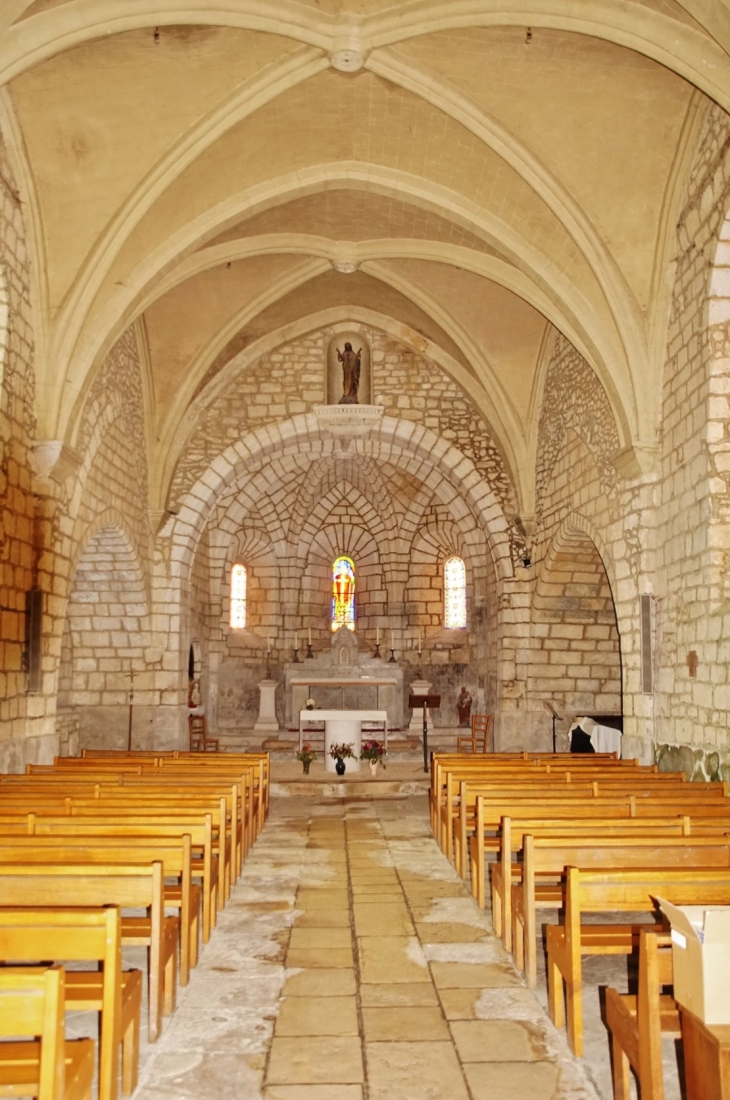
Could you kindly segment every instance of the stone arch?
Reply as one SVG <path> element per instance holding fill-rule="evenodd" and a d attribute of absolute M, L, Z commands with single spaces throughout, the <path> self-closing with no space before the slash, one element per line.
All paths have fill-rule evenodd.
<path fill-rule="evenodd" d="M 437 496 L 451 508 L 453 519 L 458 522 L 472 514 L 484 531 L 499 579 L 504 580 L 513 574 L 507 521 L 497 496 L 463 453 L 430 430 L 408 422 L 384 416 L 380 429 L 364 442 L 353 441 L 354 450 L 397 464 L 405 473 L 411 473 L 428 482 Z M 333 455 L 337 444 L 323 437 L 314 414 L 302 414 L 282 423 L 255 430 L 219 455 L 183 498 L 179 512 L 172 520 L 169 530 L 172 575 L 181 578 L 188 574 L 195 548 L 220 497 L 233 492 L 240 479 L 249 477 L 251 469 L 277 457 L 314 449 L 320 454 Z"/>
<path fill-rule="evenodd" d="M 622 666 L 620 636 L 612 583 L 606 563 L 610 561 L 597 535 L 583 517 L 571 516 L 553 536 L 537 577 L 532 606 L 532 642 L 527 689 L 531 707 L 536 710 L 542 702 L 550 703 L 564 719 L 579 714 L 622 714 Z M 546 737 L 551 727 L 546 713 L 542 724 Z"/>
<path fill-rule="evenodd" d="M 129 716 L 129 695 L 134 674 L 134 701 L 137 706 L 154 706 L 155 700 L 146 666 L 145 652 L 149 645 L 148 602 L 143 571 L 133 541 L 121 523 L 108 515 L 101 517 L 78 550 L 74 565 L 63 630 L 58 695 L 59 708 L 73 709 L 79 724 L 79 747 L 126 747 Z"/>

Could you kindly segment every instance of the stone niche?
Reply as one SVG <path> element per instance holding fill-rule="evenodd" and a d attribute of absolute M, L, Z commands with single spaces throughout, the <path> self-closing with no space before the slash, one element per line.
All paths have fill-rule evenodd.
<path fill-rule="evenodd" d="M 372 376 L 370 347 L 363 335 L 356 330 L 339 331 L 332 339 L 327 347 L 326 368 L 326 382 L 325 391 L 327 404 L 338 404 L 343 393 L 343 376 L 342 365 L 338 358 L 338 348 L 341 352 L 348 341 L 356 353 L 361 348 L 360 379 L 358 393 L 358 402 L 363 405 L 370 405 L 372 401 Z"/>

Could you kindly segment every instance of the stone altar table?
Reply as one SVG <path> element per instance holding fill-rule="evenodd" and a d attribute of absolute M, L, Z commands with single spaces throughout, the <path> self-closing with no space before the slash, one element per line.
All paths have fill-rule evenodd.
<path fill-rule="evenodd" d="M 320 714 L 325 710 L 374 711 L 387 711 L 388 728 L 402 729 L 403 725 L 403 669 L 398 665 L 358 652 L 358 642 L 353 633 L 343 627 L 333 634 L 329 650 L 316 655 L 313 659 L 287 663 L 284 670 L 285 692 L 285 718 L 287 729 L 296 725 L 297 715 L 303 708 L 307 698 L 313 698 Z"/>
<path fill-rule="evenodd" d="M 359 773 L 361 765 L 359 758 L 362 740 L 362 723 L 382 724 L 384 738 L 387 745 L 387 712 L 379 710 L 326 710 L 314 711 L 305 709 L 299 712 L 299 745 L 301 750 L 303 739 L 303 722 L 325 722 L 325 771 L 335 773 L 335 760 L 329 756 L 330 747 L 334 744 L 348 743 L 352 745 L 355 759 L 347 759 L 346 763 L 347 771 Z"/>

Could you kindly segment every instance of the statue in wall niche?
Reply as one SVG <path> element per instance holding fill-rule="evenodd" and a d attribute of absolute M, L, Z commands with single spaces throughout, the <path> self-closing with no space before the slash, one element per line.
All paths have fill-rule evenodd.
<path fill-rule="evenodd" d="M 337 358 L 342 363 L 343 377 L 343 394 L 339 403 L 344 404 L 359 403 L 358 394 L 360 379 L 362 347 L 355 353 L 350 342 L 346 341 L 342 352 L 337 348 Z"/>
<path fill-rule="evenodd" d="M 469 727 L 470 723 L 470 714 L 472 703 L 472 697 L 465 686 L 462 686 L 459 694 L 456 700 L 456 705 L 458 716 L 458 723 L 459 727 Z"/>

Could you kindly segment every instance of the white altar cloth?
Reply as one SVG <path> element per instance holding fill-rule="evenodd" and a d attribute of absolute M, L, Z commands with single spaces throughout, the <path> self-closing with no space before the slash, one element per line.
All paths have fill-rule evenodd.
<path fill-rule="evenodd" d="M 346 759 L 346 770 L 352 772 L 359 772 L 361 765 L 359 758 L 362 741 L 361 723 L 382 724 L 384 739 L 387 745 L 387 711 L 377 710 L 305 710 L 299 711 L 299 743 L 301 748 L 304 739 L 303 722 L 325 722 L 325 771 L 336 772 L 336 761 L 328 754 L 332 744 L 347 743 L 352 744 L 356 759 Z"/>

